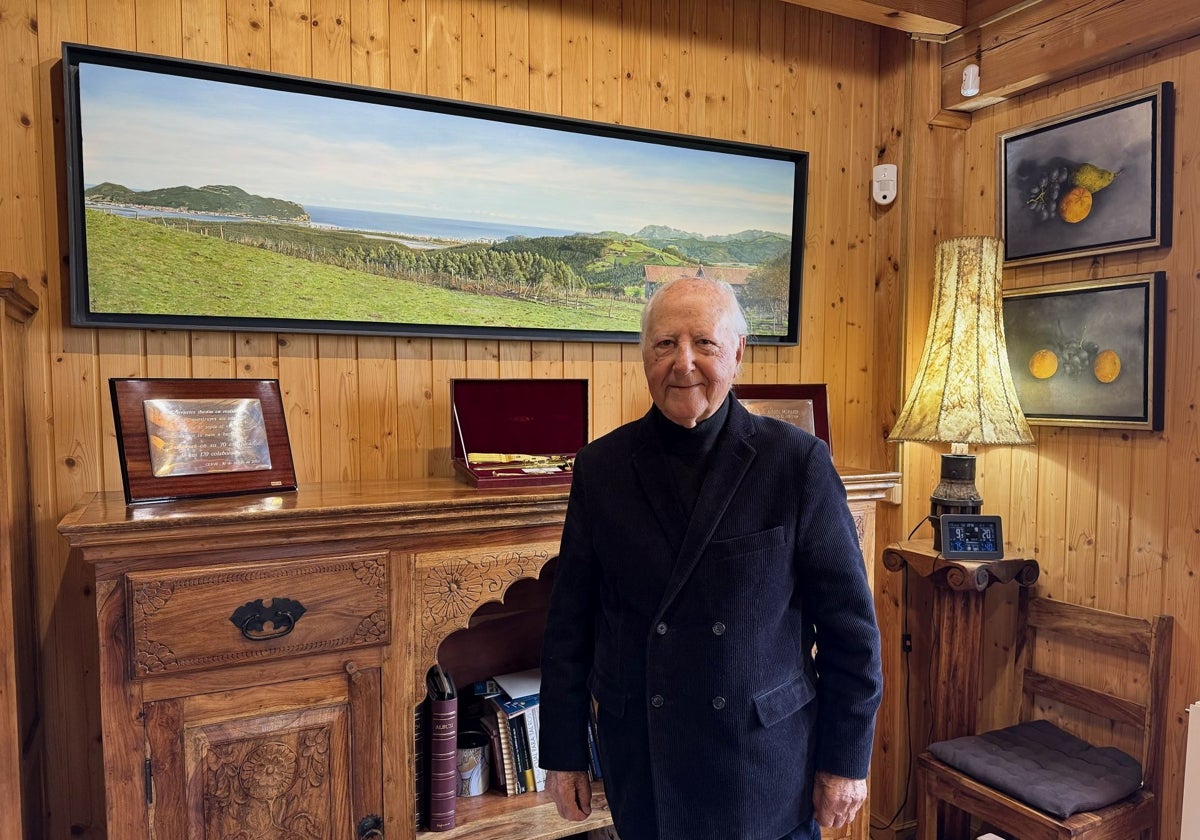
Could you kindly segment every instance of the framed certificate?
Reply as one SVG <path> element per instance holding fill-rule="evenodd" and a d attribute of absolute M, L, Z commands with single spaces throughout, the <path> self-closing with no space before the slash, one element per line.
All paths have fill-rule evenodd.
<path fill-rule="evenodd" d="M 218 379 L 113 378 L 110 387 L 126 503 L 295 489 L 296 483 L 278 380 Z"/>

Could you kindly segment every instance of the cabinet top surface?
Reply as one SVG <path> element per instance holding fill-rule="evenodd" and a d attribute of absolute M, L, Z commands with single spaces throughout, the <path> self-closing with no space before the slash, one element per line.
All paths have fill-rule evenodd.
<path fill-rule="evenodd" d="M 139 530 L 217 523 L 305 520 L 327 516 L 397 517 L 414 516 L 451 509 L 461 513 L 481 509 L 565 505 L 568 489 L 559 487 L 516 488 L 492 491 L 479 490 L 447 477 L 409 480 L 303 484 L 293 491 L 178 500 L 166 502 L 126 504 L 122 492 L 101 492 L 86 498 L 60 521 L 58 530 L 69 537 L 110 529 Z"/>
<path fill-rule="evenodd" d="M 176 533 L 192 528 L 294 528 L 300 525 L 311 526 L 357 525 L 406 526 L 451 519 L 500 517 L 521 524 L 543 524 L 562 519 L 570 488 L 559 486 L 487 489 L 475 488 L 457 479 L 436 477 L 422 479 L 303 484 L 295 491 L 149 503 L 127 504 L 121 491 L 101 492 L 86 498 L 60 521 L 58 529 L 75 547 L 138 535 L 145 537 L 168 530 Z M 850 498 L 879 498 L 894 484 L 898 474 L 839 468 Z"/>

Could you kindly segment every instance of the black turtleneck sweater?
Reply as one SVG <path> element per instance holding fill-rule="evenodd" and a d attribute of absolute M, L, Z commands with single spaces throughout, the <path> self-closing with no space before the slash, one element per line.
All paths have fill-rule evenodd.
<path fill-rule="evenodd" d="M 708 469 L 715 446 L 728 416 L 731 396 L 727 396 L 723 404 L 715 413 L 692 428 L 686 428 L 675 423 L 662 414 L 656 406 L 651 409 L 652 422 L 666 453 L 671 483 L 684 518 L 690 518 Z"/>

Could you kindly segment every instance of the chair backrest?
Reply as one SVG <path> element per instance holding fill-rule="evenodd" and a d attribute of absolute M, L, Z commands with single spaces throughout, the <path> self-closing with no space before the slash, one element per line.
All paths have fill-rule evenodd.
<path fill-rule="evenodd" d="M 1149 620 L 1032 596 L 1022 589 L 1022 611 L 1024 631 L 1017 661 L 1023 664 L 1021 721 L 1046 718 L 1094 744 L 1118 746 L 1141 761 L 1145 788 L 1159 793 L 1163 746 L 1163 725 L 1166 720 L 1173 624 L 1172 616 L 1160 615 Z"/>

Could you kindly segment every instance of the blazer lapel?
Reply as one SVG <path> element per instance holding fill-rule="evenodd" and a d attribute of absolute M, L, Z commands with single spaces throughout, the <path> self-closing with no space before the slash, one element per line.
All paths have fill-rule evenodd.
<path fill-rule="evenodd" d="M 752 463 L 757 451 L 748 440 L 754 431 L 749 413 L 734 399 L 731 405 L 727 426 L 718 442 L 713 462 L 705 479 L 677 555 L 675 564 L 659 607 L 660 614 L 676 596 L 692 573 Z M 660 501 L 656 504 L 669 509 L 669 502 Z M 668 494 L 660 492 L 651 497 L 663 497 Z"/>

